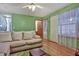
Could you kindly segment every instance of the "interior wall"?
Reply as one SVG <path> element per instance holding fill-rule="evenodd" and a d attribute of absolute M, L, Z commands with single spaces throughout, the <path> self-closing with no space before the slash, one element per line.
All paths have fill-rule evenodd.
<path fill-rule="evenodd" d="M 35 23 L 36 17 L 32 16 L 21 15 L 19 14 L 14 14 L 12 17 L 12 19 L 13 31 L 31 31 L 35 29 Z"/>

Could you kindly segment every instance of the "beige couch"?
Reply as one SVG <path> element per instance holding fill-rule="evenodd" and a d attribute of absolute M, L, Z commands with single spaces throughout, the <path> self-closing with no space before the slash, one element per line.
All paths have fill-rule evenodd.
<path fill-rule="evenodd" d="M 40 36 L 35 35 L 34 32 L 30 31 L 28 32 L 0 32 L 0 43 L 5 44 L 9 44 L 10 48 L 10 53 L 13 53 L 18 52 L 24 50 L 35 48 L 43 46 L 42 45 L 42 38 L 41 40 Z M 1 47 L 0 46 L 0 48 L 1 48 Z"/>

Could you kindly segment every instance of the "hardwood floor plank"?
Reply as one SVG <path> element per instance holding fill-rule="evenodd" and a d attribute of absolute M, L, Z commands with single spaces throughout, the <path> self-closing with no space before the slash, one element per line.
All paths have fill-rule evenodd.
<path fill-rule="evenodd" d="M 44 40 L 43 43 L 43 45 L 42 50 L 46 52 L 47 54 L 55 56 L 74 56 L 75 54 L 75 50 L 68 48 L 54 42 L 52 42 L 48 40 Z"/>

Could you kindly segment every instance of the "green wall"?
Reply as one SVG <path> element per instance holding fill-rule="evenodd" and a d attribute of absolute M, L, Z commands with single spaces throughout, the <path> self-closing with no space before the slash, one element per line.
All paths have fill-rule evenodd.
<path fill-rule="evenodd" d="M 35 26 L 35 23 L 34 23 L 37 17 L 31 16 L 22 15 L 18 14 L 13 14 L 12 19 L 13 24 L 12 22 L 13 27 L 13 31 L 30 31 L 34 30 Z"/>

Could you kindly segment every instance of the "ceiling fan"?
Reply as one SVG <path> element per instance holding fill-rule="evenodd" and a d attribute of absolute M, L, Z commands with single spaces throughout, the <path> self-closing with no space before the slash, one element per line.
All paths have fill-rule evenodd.
<path fill-rule="evenodd" d="M 21 8 L 27 8 L 33 11 L 35 11 L 36 8 L 38 8 L 42 9 L 43 7 L 39 5 L 32 3 L 27 5 L 26 5 Z"/>

